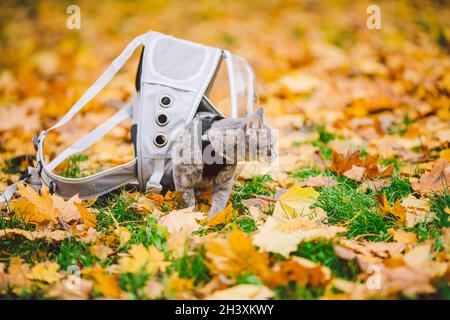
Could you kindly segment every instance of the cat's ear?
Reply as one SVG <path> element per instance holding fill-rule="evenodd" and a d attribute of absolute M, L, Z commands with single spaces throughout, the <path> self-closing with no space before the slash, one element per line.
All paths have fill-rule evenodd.
<path fill-rule="evenodd" d="M 263 126 L 263 121 L 264 109 L 262 108 L 260 108 L 250 116 L 246 125 L 246 130 L 248 131 L 252 129 L 261 129 Z"/>

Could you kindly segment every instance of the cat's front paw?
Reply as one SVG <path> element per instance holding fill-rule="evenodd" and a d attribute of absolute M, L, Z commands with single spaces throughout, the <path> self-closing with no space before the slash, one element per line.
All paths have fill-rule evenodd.
<path fill-rule="evenodd" d="M 219 209 L 219 211 L 213 210 L 215 211 L 211 210 L 210 210 L 208 214 L 208 220 L 212 219 L 213 217 L 217 215 L 220 211 Z"/>

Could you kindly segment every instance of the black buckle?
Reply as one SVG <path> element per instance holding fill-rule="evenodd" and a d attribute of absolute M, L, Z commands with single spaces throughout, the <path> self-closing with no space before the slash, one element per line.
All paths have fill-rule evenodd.
<path fill-rule="evenodd" d="M 39 134 L 37 134 L 33 137 L 33 141 L 32 139 L 34 146 L 35 150 L 38 151 L 39 143 Z"/>
<path fill-rule="evenodd" d="M 56 190 L 56 183 L 53 181 L 52 180 L 49 184 L 49 190 L 50 194 L 54 194 Z"/>
<path fill-rule="evenodd" d="M 30 177 L 31 177 L 31 172 L 30 174 L 28 169 L 25 169 L 25 170 L 21 172 L 21 174 L 19 178 L 20 181 L 24 180 Z"/>
<path fill-rule="evenodd" d="M 36 165 L 36 168 L 35 168 L 39 176 L 41 176 L 42 170 L 43 169 L 42 162 L 39 160 Z"/>

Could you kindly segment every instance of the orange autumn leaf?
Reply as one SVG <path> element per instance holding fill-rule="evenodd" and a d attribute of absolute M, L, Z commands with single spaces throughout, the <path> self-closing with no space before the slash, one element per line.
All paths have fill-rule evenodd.
<path fill-rule="evenodd" d="M 387 199 L 385 194 L 381 194 L 383 195 L 378 195 L 376 196 L 376 200 L 379 205 L 381 209 L 382 214 L 391 214 L 397 217 L 400 221 L 405 222 L 406 222 L 406 210 L 402 205 L 400 199 L 397 199 L 392 207 L 390 205 L 388 200 Z"/>
<path fill-rule="evenodd" d="M 236 211 L 233 208 L 231 203 L 226 206 L 226 208 L 215 215 L 210 219 L 208 221 L 208 226 L 213 227 L 220 224 L 224 224 L 229 223 L 232 217 L 237 215 Z"/>
<path fill-rule="evenodd" d="M 79 203 L 75 203 L 75 205 L 78 209 L 82 219 L 83 219 L 84 224 L 89 228 L 90 227 L 94 228 L 96 226 L 97 222 L 96 218 L 91 212 L 91 211 L 86 208 Z"/>
<path fill-rule="evenodd" d="M 118 276 L 116 275 L 108 274 L 105 270 L 98 267 L 87 269 L 82 270 L 82 274 L 89 278 L 94 279 L 94 287 L 96 291 L 97 291 L 105 297 L 112 298 L 123 298 L 123 294 L 120 289 Z"/>
<path fill-rule="evenodd" d="M 268 272 L 269 256 L 267 253 L 261 253 L 254 247 L 250 238 L 237 228 L 233 228 L 227 239 L 217 238 L 207 242 L 206 247 L 207 263 L 210 269 L 213 274 L 221 274 L 229 276 L 233 275 L 237 276 L 246 271 L 250 271 L 258 275 L 263 275 Z"/>
<path fill-rule="evenodd" d="M 11 205 L 12 209 L 22 218 L 25 223 L 38 224 L 42 224 L 48 222 L 55 224 L 57 224 L 57 218 L 60 213 L 58 209 L 54 207 L 53 201 L 48 188 L 49 187 L 43 186 L 40 194 L 36 193 L 34 189 L 28 185 L 18 184 L 18 193 L 23 197 Z"/>

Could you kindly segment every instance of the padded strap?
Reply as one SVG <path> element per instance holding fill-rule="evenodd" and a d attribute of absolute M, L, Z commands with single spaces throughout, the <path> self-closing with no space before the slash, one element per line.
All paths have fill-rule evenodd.
<path fill-rule="evenodd" d="M 143 40 L 146 34 L 137 37 L 130 42 L 127 46 L 119 55 L 110 65 L 99 78 L 95 81 L 65 115 L 54 125 L 45 132 L 49 133 L 48 132 L 64 125 L 71 119 L 89 102 L 110 82 L 115 75 L 123 66 L 129 59 L 135 51 L 143 42 Z"/>
<path fill-rule="evenodd" d="M 103 123 L 93 130 L 88 134 L 81 138 L 76 142 L 66 149 L 50 162 L 47 166 L 48 170 L 52 171 L 66 159 L 71 156 L 77 153 L 84 151 L 105 136 L 109 132 L 118 124 L 123 121 L 129 118 L 131 110 L 131 105 L 134 101 L 130 101 L 119 111 Z"/>
<path fill-rule="evenodd" d="M 52 171 L 69 156 L 86 149 L 104 136 L 116 125 L 130 116 L 130 103 L 125 106 L 118 112 L 104 123 L 79 140 L 74 144 L 65 150 L 50 163 L 46 165 L 43 150 L 43 145 L 46 135 L 51 131 L 64 125 L 71 119 L 90 101 L 109 83 L 114 76 L 123 66 L 139 46 L 144 43 L 144 38 L 147 34 L 136 37 L 128 45 L 96 81 L 81 97 L 63 117 L 53 126 L 39 135 L 36 145 L 37 149 L 38 171 L 42 177 L 42 182 L 49 186 L 52 191 L 57 193 L 65 198 L 69 198 L 75 194 L 79 194 L 80 198 L 84 199 L 104 194 L 136 179 L 136 159 L 124 164 L 87 177 L 79 178 L 67 178 L 56 175 Z"/>
<path fill-rule="evenodd" d="M 26 179 L 23 179 L 7 187 L 1 195 L 0 193 L 0 203 L 4 202 L 8 202 L 12 197 L 17 190 L 18 187 L 17 187 L 19 183 L 21 183 Z"/>

